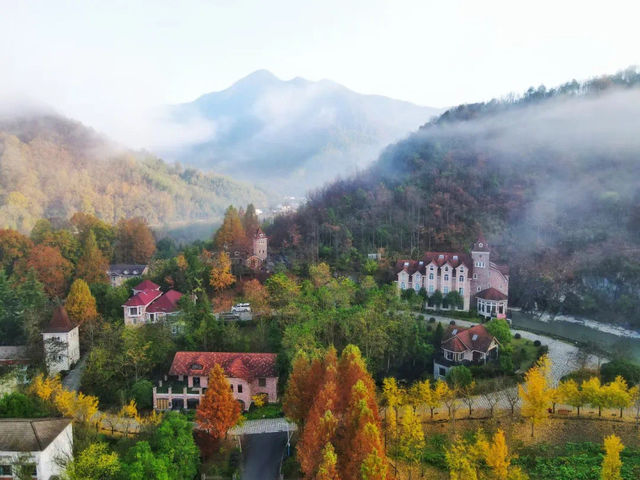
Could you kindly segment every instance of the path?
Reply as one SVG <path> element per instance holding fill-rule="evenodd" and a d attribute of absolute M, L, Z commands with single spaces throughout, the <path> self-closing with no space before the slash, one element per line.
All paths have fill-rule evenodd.
<path fill-rule="evenodd" d="M 283 418 L 276 418 L 272 419 L 268 419 L 248 420 L 237 426 L 229 430 L 228 435 L 250 435 L 285 432 L 292 432 L 297 430 L 295 423 L 289 422 Z"/>
<path fill-rule="evenodd" d="M 86 367 L 87 355 L 85 355 L 79 360 L 73 369 L 69 371 L 62 381 L 62 386 L 68 390 L 78 391 L 80 387 L 82 375 Z"/>

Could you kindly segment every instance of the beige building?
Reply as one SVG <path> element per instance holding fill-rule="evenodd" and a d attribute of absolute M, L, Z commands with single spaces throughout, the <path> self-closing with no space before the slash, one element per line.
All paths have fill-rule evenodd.
<path fill-rule="evenodd" d="M 438 290 L 445 299 L 450 292 L 457 292 L 462 299 L 462 305 L 455 308 L 465 311 L 476 309 L 480 315 L 504 318 L 506 316 L 509 280 L 508 267 L 491 262 L 491 249 L 482 234 L 472 247 L 470 254 L 461 252 L 426 252 L 421 260 L 400 260 L 396 266 L 398 291 L 413 289 L 416 293 L 424 289 L 429 298 Z M 427 308 L 437 308 L 432 302 L 427 301 Z M 444 303 L 440 308 L 449 309 L 454 308 Z"/>
<path fill-rule="evenodd" d="M 46 363 L 50 375 L 54 375 L 62 371 L 68 371 L 77 363 L 80 357 L 79 331 L 78 326 L 74 326 L 71 322 L 64 307 L 58 306 L 54 311 L 52 318 L 48 326 L 42 332 Z"/>

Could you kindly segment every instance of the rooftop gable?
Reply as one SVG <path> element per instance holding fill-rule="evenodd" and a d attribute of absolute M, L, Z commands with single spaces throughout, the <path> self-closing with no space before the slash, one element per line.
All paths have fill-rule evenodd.
<path fill-rule="evenodd" d="M 70 331 L 75 328 L 68 316 L 66 309 L 62 306 L 57 306 L 54 310 L 52 317 L 47 327 L 43 331 L 43 333 L 65 333 Z"/>
<path fill-rule="evenodd" d="M 0 419 L 0 451 L 15 452 L 35 452 L 45 450 L 71 422 L 71 419 L 61 418 L 43 418 L 41 419 Z"/>
<path fill-rule="evenodd" d="M 479 351 L 485 353 L 488 351 L 494 341 L 497 343 L 497 339 L 490 334 L 484 325 L 480 324 L 469 328 L 460 327 L 453 325 L 449 326 L 445 332 L 441 345 L 444 349 L 456 352 L 468 351 Z"/>
<path fill-rule="evenodd" d="M 208 376 L 210 371 L 216 363 L 221 365 L 227 378 L 241 378 L 250 382 L 256 378 L 277 377 L 276 354 L 270 353 L 241 353 L 219 352 L 176 352 L 169 373 L 171 375 Z"/>
<path fill-rule="evenodd" d="M 146 310 L 147 313 L 173 313 L 178 311 L 178 301 L 182 298 L 183 294 L 175 290 L 169 290 L 163 295 L 158 298 L 152 302 Z"/>

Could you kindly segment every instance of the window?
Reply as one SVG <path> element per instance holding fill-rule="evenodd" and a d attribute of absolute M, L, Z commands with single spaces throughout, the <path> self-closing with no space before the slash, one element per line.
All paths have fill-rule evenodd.
<path fill-rule="evenodd" d="M 429 274 L 429 279 L 432 280 L 434 279 L 434 274 L 432 273 Z"/>
<path fill-rule="evenodd" d="M 462 276 L 459 276 L 459 282 L 464 282 L 464 276 L 460 275 Z"/>
<path fill-rule="evenodd" d="M 463 273 L 464 271 L 463 267 L 459 267 L 459 273 Z"/>
<path fill-rule="evenodd" d="M 266 378 L 260 378 L 259 377 L 258 382 L 259 387 L 266 387 Z"/>
<path fill-rule="evenodd" d="M 434 267 L 432 266 L 430 266 L 430 271 L 433 271 L 434 269 Z"/>
<path fill-rule="evenodd" d="M 138 316 L 138 307 L 130 307 L 129 310 L 129 315 L 132 316 Z"/>
<path fill-rule="evenodd" d="M 0 465 L 0 475 L 3 476 L 7 476 L 11 477 L 12 476 L 12 472 L 11 465 Z"/>
<path fill-rule="evenodd" d="M 464 291 L 463 287 L 461 287 L 458 289 L 458 293 L 461 295 L 465 294 L 464 293 Z"/>
<path fill-rule="evenodd" d="M 448 286 L 444 286 L 443 291 L 443 292 L 445 295 L 449 293 L 449 288 Z"/>
<path fill-rule="evenodd" d="M 453 355 L 452 353 L 447 351 L 446 353 L 446 357 L 447 359 L 451 360 L 453 359 Z"/>
<path fill-rule="evenodd" d="M 481 287 L 479 285 L 477 288 L 477 292 L 480 292 L 481 291 Z"/>
<path fill-rule="evenodd" d="M 194 363 L 195 364 L 191 364 L 190 369 L 193 370 L 202 370 L 203 368 L 204 367 L 200 364 Z"/>
<path fill-rule="evenodd" d="M 435 285 L 430 285 L 429 288 L 429 292 L 432 293 L 433 293 L 435 289 L 434 286 Z"/>
<path fill-rule="evenodd" d="M 233 384 L 231 384 L 230 387 L 231 391 L 233 392 L 234 391 Z"/>
<path fill-rule="evenodd" d="M 475 273 L 474 272 L 473 277 L 474 280 L 477 279 L 477 273 Z"/>
<path fill-rule="evenodd" d="M 243 388 L 241 384 L 237 385 L 237 391 L 238 393 L 242 393 L 243 392 Z"/>
<path fill-rule="evenodd" d="M 449 280 L 449 275 L 447 274 L 444 275 L 444 280 L 447 281 Z"/>
<path fill-rule="evenodd" d="M 401 289 L 405 290 L 403 289 L 407 288 L 405 286 L 405 282 L 401 282 Z"/>
<path fill-rule="evenodd" d="M 414 288 L 417 292 L 418 291 L 420 290 L 420 284 L 418 283 L 414 283 Z"/>
<path fill-rule="evenodd" d="M 446 369 L 444 367 L 440 367 L 439 370 L 439 375 L 444 377 L 445 375 L 446 377 Z"/>

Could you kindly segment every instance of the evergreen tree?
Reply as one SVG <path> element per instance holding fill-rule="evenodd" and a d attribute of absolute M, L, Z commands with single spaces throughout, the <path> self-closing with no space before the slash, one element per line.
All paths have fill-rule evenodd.
<path fill-rule="evenodd" d="M 95 235 L 92 230 L 89 230 L 85 238 L 81 256 L 78 261 L 76 269 L 76 278 L 84 279 L 88 284 L 101 283 L 108 283 L 109 281 L 107 274 L 108 266 L 108 262 L 103 255 L 97 244 Z"/>
<path fill-rule="evenodd" d="M 322 455 L 316 476 L 315 475 L 315 480 L 341 480 L 337 470 L 337 457 L 333 445 L 329 442 L 327 442 L 322 451 Z"/>
<path fill-rule="evenodd" d="M 236 208 L 230 205 L 226 210 L 222 225 L 217 231 L 214 237 L 214 244 L 218 250 L 224 250 L 228 251 L 232 249 L 248 249 L 247 236 L 243 224 L 243 222 Z"/>
<path fill-rule="evenodd" d="M 243 222 L 244 230 L 249 238 L 249 240 L 252 240 L 253 236 L 259 227 L 259 220 L 254 206 L 251 202 L 247 207 L 245 214 L 244 212 Z"/>
<path fill-rule="evenodd" d="M 91 322 L 97 318 L 96 302 L 86 282 L 82 279 L 78 279 L 73 282 L 68 295 L 65 301 L 65 308 L 71 321 L 78 325 L 82 324 L 86 321 Z"/>

